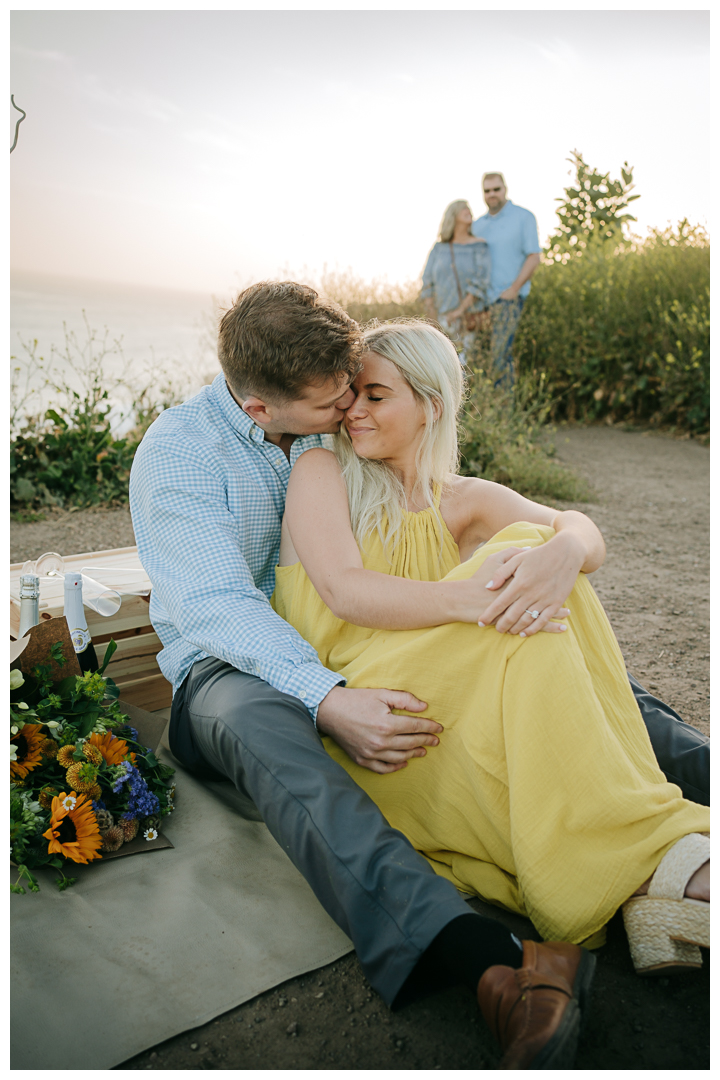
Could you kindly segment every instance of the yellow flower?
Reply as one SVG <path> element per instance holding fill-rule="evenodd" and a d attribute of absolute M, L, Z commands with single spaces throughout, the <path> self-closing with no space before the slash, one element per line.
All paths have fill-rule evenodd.
<path fill-rule="evenodd" d="M 57 756 L 58 764 L 63 768 L 68 769 L 74 762 L 73 754 L 76 748 L 74 744 L 70 744 L 59 749 Z"/>
<path fill-rule="evenodd" d="M 10 742 L 16 746 L 15 760 L 10 761 L 11 779 L 23 779 L 42 761 L 42 745 L 45 737 L 41 734 L 42 725 L 36 724 L 24 724 L 21 730 L 10 738 Z"/>
<path fill-rule="evenodd" d="M 97 823 L 87 796 L 82 794 L 76 796 L 76 791 L 71 791 L 68 796 L 62 793 L 52 799 L 50 828 L 42 835 L 49 840 L 48 852 L 52 854 L 56 853 L 75 862 L 85 864 L 102 857 L 99 852 L 102 842 Z M 70 805 L 75 800 L 69 810 L 63 804 L 63 799 Z"/>
<path fill-rule="evenodd" d="M 81 792 L 89 792 L 96 783 L 97 777 L 97 768 L 89 762 L 77 762 L 68 769 L 66 775 L 66 783 L 73 788 Z"/>
<path fill-rule="evenodd" d="M 118 765 L 128 756 L 129 750 L 127 742 L 119 737 L 115 737 L 110 731 L 102 735 L 93 732 L 88 741 L 91 745 L 97 748 L 108 765 Z M 130 760 L 134 764 L 136 759 L 134 753 L 129 753 Z"/>
<path fill-rule="evenodd" d="M 86 741 L 82 747 L 84 756 L 94 765 L 98 767 L 103 763 L 103 757 L 101 751 L 91 743 Z"/>

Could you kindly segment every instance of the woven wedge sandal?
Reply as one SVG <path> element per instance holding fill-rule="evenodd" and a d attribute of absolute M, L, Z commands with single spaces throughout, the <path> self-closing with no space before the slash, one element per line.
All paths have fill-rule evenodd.
<path fill-rule="evenodd" d="M 710 857 L 709 837 L 694 832 L 681 838 L 664 856 L 650 882 L 647 895 L 632 898 L 623 905 L 623 917 L 635 971 L 641 975 L 665 975 L 673 972 L 702 967 L 701 947 L 710 948 L 710 904 L 685 897 L 684 892 L 690 878 Z"/>

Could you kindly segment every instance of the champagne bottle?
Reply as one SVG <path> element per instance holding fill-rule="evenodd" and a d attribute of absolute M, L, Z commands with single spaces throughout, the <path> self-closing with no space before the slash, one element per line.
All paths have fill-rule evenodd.
<path fill-rule="evenodd" d="M 18 639 L 24 637 L 32 627 L 39 623 L 39 577 L 33 574 L 25 574 L 20 576 L 20 627 L 18 633 Z"/>
<path fill-rule="evenodd" d="M 83 671 L 96 671 L 99 665 L 88 628 L 82 598 L 82 575 L 78 572 L 66 572 L 64 579 L 64 612 L 77 658 Z"/>

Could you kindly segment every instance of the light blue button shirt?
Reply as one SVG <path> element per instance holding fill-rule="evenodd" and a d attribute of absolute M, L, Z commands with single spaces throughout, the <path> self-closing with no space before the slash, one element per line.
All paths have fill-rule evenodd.
<path fill-rule="evenodd" d="M 130 478 L 130 506 L 140 559 L 153 585 L 149 615 L 164 648 L 158 655 L 159 666 L 176 691 L 195 662 L 211 655 L 302 700 L 316 719 L 318 705 L 333 686 L 343 682 L 342 677 L 322 667 L 315 649 L 271 608 L 287 485 L 292 465 L 304 450 L 330 444 L 327 436 L 311 435 L 294 440 L 290 461 L 237 404 L 221 374 L 195 397 L 162 413 L 150 427 L 136 453 Z"/>
<path fill-rule="evenodd" d="M 542 251 L 539 243 L 536 219 L 531 212 L 507 200 L 502 209 L 494 215 L 487 213 L 474 222 L 471 230 L 473 234 L 486 240 L 490 251 L 491 273 L 488 300 L 493 304 L 502 292 L 514 283 L 527 256 Z M 519 296 L 526 297 L 530 291 L 530 280 L 519 291 Z"/>

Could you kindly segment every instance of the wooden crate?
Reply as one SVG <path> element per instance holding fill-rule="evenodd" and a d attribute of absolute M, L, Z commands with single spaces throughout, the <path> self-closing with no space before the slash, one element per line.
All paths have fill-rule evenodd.
<path fill-rule="evenodd" d="M 168 707 L 172 699 L 172 688 L 160 671 L 156 657 L 162 646 L 150 623 L 148 612 L 151 584 L 140 563 L 135 546 L 63 557 L 66 569 L 79 571 L 87 565 L 106 567 L 103 581 L 109 581 L 110 569 L 133 570 L 132 589 L 142 590 L 143 595 L 122 595 L 122 582 L 127 575 L 118 574 L 115 583 L 123 601 L 116 614 L 105 618 L 86 606 L 85 611 L 89 629 L 98 657 L 102 661 L 107 642 L 113 638 L 118 647 L 105 673 L 117 683 L 122 700 L 151 711 Z M 62 615 L 64 598 L 63 581 L 58 578 L 42 578 L 40 586 L 40 618 L 47 619 Z M 20 627 L 19 580 L 23 564 L 11 564 L 10 569 L 10 635 L 14 640 Z"/>

